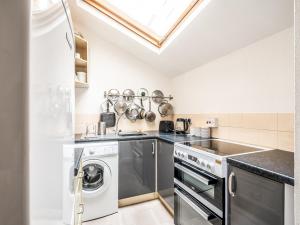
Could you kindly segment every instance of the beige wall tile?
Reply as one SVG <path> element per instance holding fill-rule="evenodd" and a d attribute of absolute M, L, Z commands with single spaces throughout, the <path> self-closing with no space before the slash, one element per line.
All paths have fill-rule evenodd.
<path fill-rule="evenodd" d="M 242 113 L 230 113 L 232 114 L 228 114 L 229 126 L 232 127 L 242 127 L 243 121 L 243 117 Z"/>
<path fill-rule="evenodd" d="M 286 131 L 293 132 L 294 130 L 294 114 L 292 113 L 278 113 L 278 131 Z"/>
<path fill-rule="evenodd" d="M 277 148 L 277 131 L 261 130 L 258 131 L 259 135 L 259 145 L 261 146 L 273 148 Z"/>
<path fill-rule="evenodd" d="M 215 138 L 225 139 L 229 140 L 229 128 L 227 127 L 220 127 L 218 128 L 212 128 L 212 132 L 211 136 Z"/>
<path fill-rule="evenodd" d="M 231 140 L 239 142 L 246 143 L 250 144 L 259 145 L 260 141 L 259 135 L 258 131 L 253 129 L 237 128 L 231 128 L 230 126 L 229 131 L 229 140 Z"/>
<path fill-rule="evenodd" d="M 292 132 L 286 132 L 278 131 L 278 142 L 277 146 L 278 148 L 283 150 L 294 151 L 294 133 Z"/>
<path fill-rule="evenodd" d="M 221 127 L 228 127 L 229 125 L 229 114 L 225 113 L 215 113 L 211 114 L 207 114 L 206 117 L 207 119 L 216 118 L 218 119 L 218 125 Z"/>
<path fill-rule="evenodd" d="M 243 113 L 242 126 L 244 128 L 256 129 L 271 130 L 277 130 L 277 113 L 245 113 L 244 115 Z"/>

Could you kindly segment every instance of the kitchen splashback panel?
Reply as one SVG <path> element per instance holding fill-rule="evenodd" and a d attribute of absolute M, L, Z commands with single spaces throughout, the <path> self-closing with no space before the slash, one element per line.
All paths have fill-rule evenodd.
<path fill-rule="evenodd" d="M 220 127 L 212 129 L 212 137 L 219 138 L 246 143 L 267 147 L 278 148 L 283 150 L 294 151 L 294 113 L 208 113 L 204 114 L 178 114 L 174 115 L 174 120 L 179 117 L 190 118 L 192 119 L 192 127 L 206 127 L 206 120 L 210 118 L 218 118 L 219 126 Z"/>

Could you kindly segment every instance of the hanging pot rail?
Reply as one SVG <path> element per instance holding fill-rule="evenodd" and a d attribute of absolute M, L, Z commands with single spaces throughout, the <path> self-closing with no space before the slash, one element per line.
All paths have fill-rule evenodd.
<path fill-rule="evenodd" d="M 139 98 L 143 97 L 152 98 L 160 98 L 164 99 L 173 100 L 173 96 L 172 95 L 161 97 L 158 96 L 156 97 L 149 95 L 145 96 L 139 95 L 125 95 L 121 94 L 115 95 L 109 95 L 105 90 L 104 95 L 104 97 L 107 98 L 111 96 L 124 97 L 128 97 Z"/>

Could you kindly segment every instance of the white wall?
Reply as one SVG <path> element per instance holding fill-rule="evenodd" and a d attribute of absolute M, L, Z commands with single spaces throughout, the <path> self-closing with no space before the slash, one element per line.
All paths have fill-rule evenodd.
<path fill-rule="evenodd" d="M 175 103 L 176 113 L 207 113 L 212 112 L 233 113 L 238 112 L 249 113 L 256 112 L 260 113 L 271 112 L 294 112 L 294 95 L 293 34 L 293 30 L 290 28 L 274 35 L 211 62 L 179 76 L 173 79 L 173 91 L 175 99 Z"/>
<path fill-rule="evenodd" d="M 171 86 L 169 78 L 138 59 L 132 55 L 109 43 L 100 39 L 96 32 L 92 30 L 86 29 L 77 24 L 76 26 L 78 31 L 82 32 L 89 42 L 89 79 L 90 87 L 87 89 L 76 89 L 76 115 L 84 115 L 99 114 L 100 110 L 100 105 L 104 100 L 104 91 L 107 91 L 113 88 L 119 89 L 121 92 L 125 89 L 129 88 L 136 91 L 140 88 L 146 88 L 151 92 L 157 89 L 163 90 L 164 94 L 169 95 L 171 90 Z M 147 102 L 145 102 L 145 106 L 147 107 Z M 144 120 L 140 122 L 146 123 Z M 156 107 L 154 104 L 152 108 Z"/>

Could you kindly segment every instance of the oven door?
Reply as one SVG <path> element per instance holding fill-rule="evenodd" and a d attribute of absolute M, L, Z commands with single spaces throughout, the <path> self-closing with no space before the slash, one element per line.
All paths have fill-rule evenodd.
<path fill-rule="evenodd" d="M 222 219 L 217 216 L 212 212 L 203 206 L 202 204 L 180 188 L 175 188 L 175 211 L 174 215 L 175 215 L 174 221 L 175 219 L 175 225 L 222 225 L 224 224 Z"/>
<path fill-rule="evenodd" d="M 207 173 L 207 172 L 197 168 L 187 162 L 176 159 L 175 162 L 175 171 L 174 176 L 175 176 L 174 180 L 175 186 L 177 186 L 184 190 L 220 217 L 223 218 L 224 200 L 224 191 L 225 193 L 224 179 L 220 178 Z"/>

